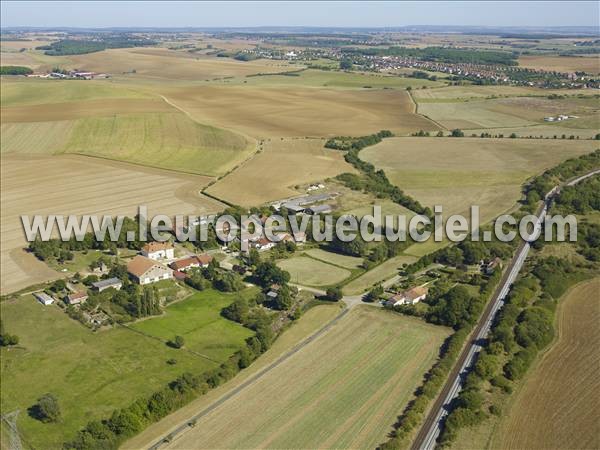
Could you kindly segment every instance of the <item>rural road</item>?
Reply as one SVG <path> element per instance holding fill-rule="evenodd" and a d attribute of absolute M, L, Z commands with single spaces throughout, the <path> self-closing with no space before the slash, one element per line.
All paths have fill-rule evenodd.
<path fill-rule="evenodd" d="M 461 390 L 462 384 L 468 372 L 475 362 L 478 355 L 482 348 L 482 344 L 490 330 L 494 317 L 503 304 L 505 298 L 522 267 L 530 249 L 530 243 L 526 241 L 519 245 L 518 249 L 506 270 L 500 283 L 482 315 L 471 336 L 473 337 L 469 345 L 465 346 L 448 378 L 433 407 L 424 422 L 411 447 L 412 450 L 430 450 L 434 448 L 441 431 L 444 420 L 449 412 L 449 406 L 453 399 L 457 397 Z M 557 186 L 546 195 L 544 203 L 537 211 L 536 229 L 540 229 L 552 199 L 560 192 L 560 186 Z M 600 174 L 600 170 L 596 170 L 571 180 L 563 185 L 572 186 L 596 174 Z"/>

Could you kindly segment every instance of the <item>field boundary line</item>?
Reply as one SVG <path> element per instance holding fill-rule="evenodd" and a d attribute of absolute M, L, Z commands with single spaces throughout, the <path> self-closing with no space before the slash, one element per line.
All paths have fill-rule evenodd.
<path fill-rule="evenodd" d="M 418 112 L 418 103 L 414 98 L 412 94 L 412 92 L 407 90 L 406 92 L 407 92 L 409 98 L 414 106 L 414 110 L 413 113 L 433 123 L 438 126 L 443 130 L 449 131 L 448 130 L 448 128 L 447 128 L 440 123 L 434 120 L 429 117 Z"/>

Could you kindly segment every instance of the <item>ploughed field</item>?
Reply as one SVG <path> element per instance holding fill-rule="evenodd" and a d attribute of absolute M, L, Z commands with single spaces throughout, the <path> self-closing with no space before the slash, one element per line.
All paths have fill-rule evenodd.
<path fill-rule="evenodd" d="M 396 418 L 413 395 L 424 374 L 433 364 L 443 340 L 449 333 L 447 329 L 426 324 L 416 319 L 398 315 L 363 305 L 353 310 L 317 339 L 233 397 L 197 421 L 196 425 L 168 444 L 168 448 L 372 448 L 384 441 Z"/>

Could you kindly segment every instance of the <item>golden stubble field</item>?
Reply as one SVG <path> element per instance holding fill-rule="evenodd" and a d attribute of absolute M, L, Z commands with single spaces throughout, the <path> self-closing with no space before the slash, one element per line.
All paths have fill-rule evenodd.
<path fill-rule="evenodd" d="M 600 74 L 600 56 L 595 56 L 521 56 L 518 61 L 520 66 L 530 68 L 541 70 L 565 72 L 571 72 L 582 71 L 593 74 Z"/>
<path fill-rule="evenodd" d="M 569 158 L 591 152 L 598 148 L 598 142 L 589 140 L 570 141 L 552 140 L 454 138 L 417 138 L 408 137 L 386 139 L 381 143 L 361 151 L 361 158 L 384 170 L 392 182 L 426 206 L 442 205 L 445 219 L 451 214 L 463 214 L 468 218 L 470 205 L 479 205 L 482 224 L 512 208 L 521 196 L 521 186 L 527 179 Z"/>
<path fill-rule="evenodd" d="M 511 408 L 506 414 L 501 426 L 496 429 L 491 447 L 504 449 L 549 448 L 596 449 L 600 447 L 600 403 L 597 395 L 600 390 L 600 379 L 597 374 L 600 363 L 600 326 L 600 277 L 573 288 L 561 302 L 558 317 L 558 339 L 543 357 L 539 364 L 527 379 Z"/>
<path fill-rule="evenodd" d="M 69 56 L 71 67 L 97 72 L 108 73 L 116 77 L 162 81 L 169 80 L 178 82 L 185 81 L 204 81 L 219 78 L 244 76 L 257 73 L 275 73 L 293 69 L 286 62 L 278 61 L 274 62 L 261 60 L 257 61 L 243 62 L 227 58 L 221 58 L 201 56 L 160 48 L 134 48 L 132 49 L 113 49 L 89 54 Z"/>
<path fill-rule="evenodd" d="M 207 192 L 229 202 L 245 206 L 254 206 L 292 196 L 298 196 L 301 192 L 295 190 L 294 186 L 323 180 L 345 172 L 355 171 L 343 158 L 343 152 L 324 148 L 325 141 L 321 139 L 269 139 L 264 142 L 261 150 L 243 165 L 208 188 Z"/>
<path fill-rule="evenodd" d="M 211 179 L 206 177 L 180 174 L 167 171 L 79 156 L 64 156 L 44 157 L 12 155 L 1 158 L 1 248 L 1 292 L 6 293 L 20 289 L 32 284 L 61 276 L 22 249 L 27 245 L 21 224 L 20 214 L 89 214 L 126 215 L 132 217 L 136 214 L 138 205 L 147 205 L 151 214 L 201 214 L 221 210 L 223 205 L 198 193 Z"/>
<path fill-rule="evenodd" d="M 406 91 L 392 90 L 345 90 L 296 86 L 282 87 L 232 85 L 228 86 L 208 86 L 188 87 L 165 91 L 165 96 L 192 115 L 198 121 L 222 128 L 236 130 L 256 138 L 275 137 L 326 137 L 338 135 L 349 135 L 356 136 L 374 133 L 382 129 L 388 129 L 398 134 L 406 134 L 420 129 L 437 130 L 438 126 L 429 120 L 414 113 L 415 106 Z"/>

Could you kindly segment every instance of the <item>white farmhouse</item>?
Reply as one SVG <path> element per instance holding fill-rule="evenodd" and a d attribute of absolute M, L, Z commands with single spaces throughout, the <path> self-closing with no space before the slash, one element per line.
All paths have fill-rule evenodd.
<path fill-rule="evenodd" d="M 135 256 L 127 265 L 127 270 L 133 280 L 139 284 L 144 285 L 173 278 L 173 271 L 167 267 L 151 259 L 141 256 Z"/>
<path fill-rule="evenodd" d="M 146 257 L 154 260 L 165 259 L 174 259 L 174 248 L 170 243 L 166 242 L 151 242 L 144 245 L 141 251 L 141 254 Z"/>

